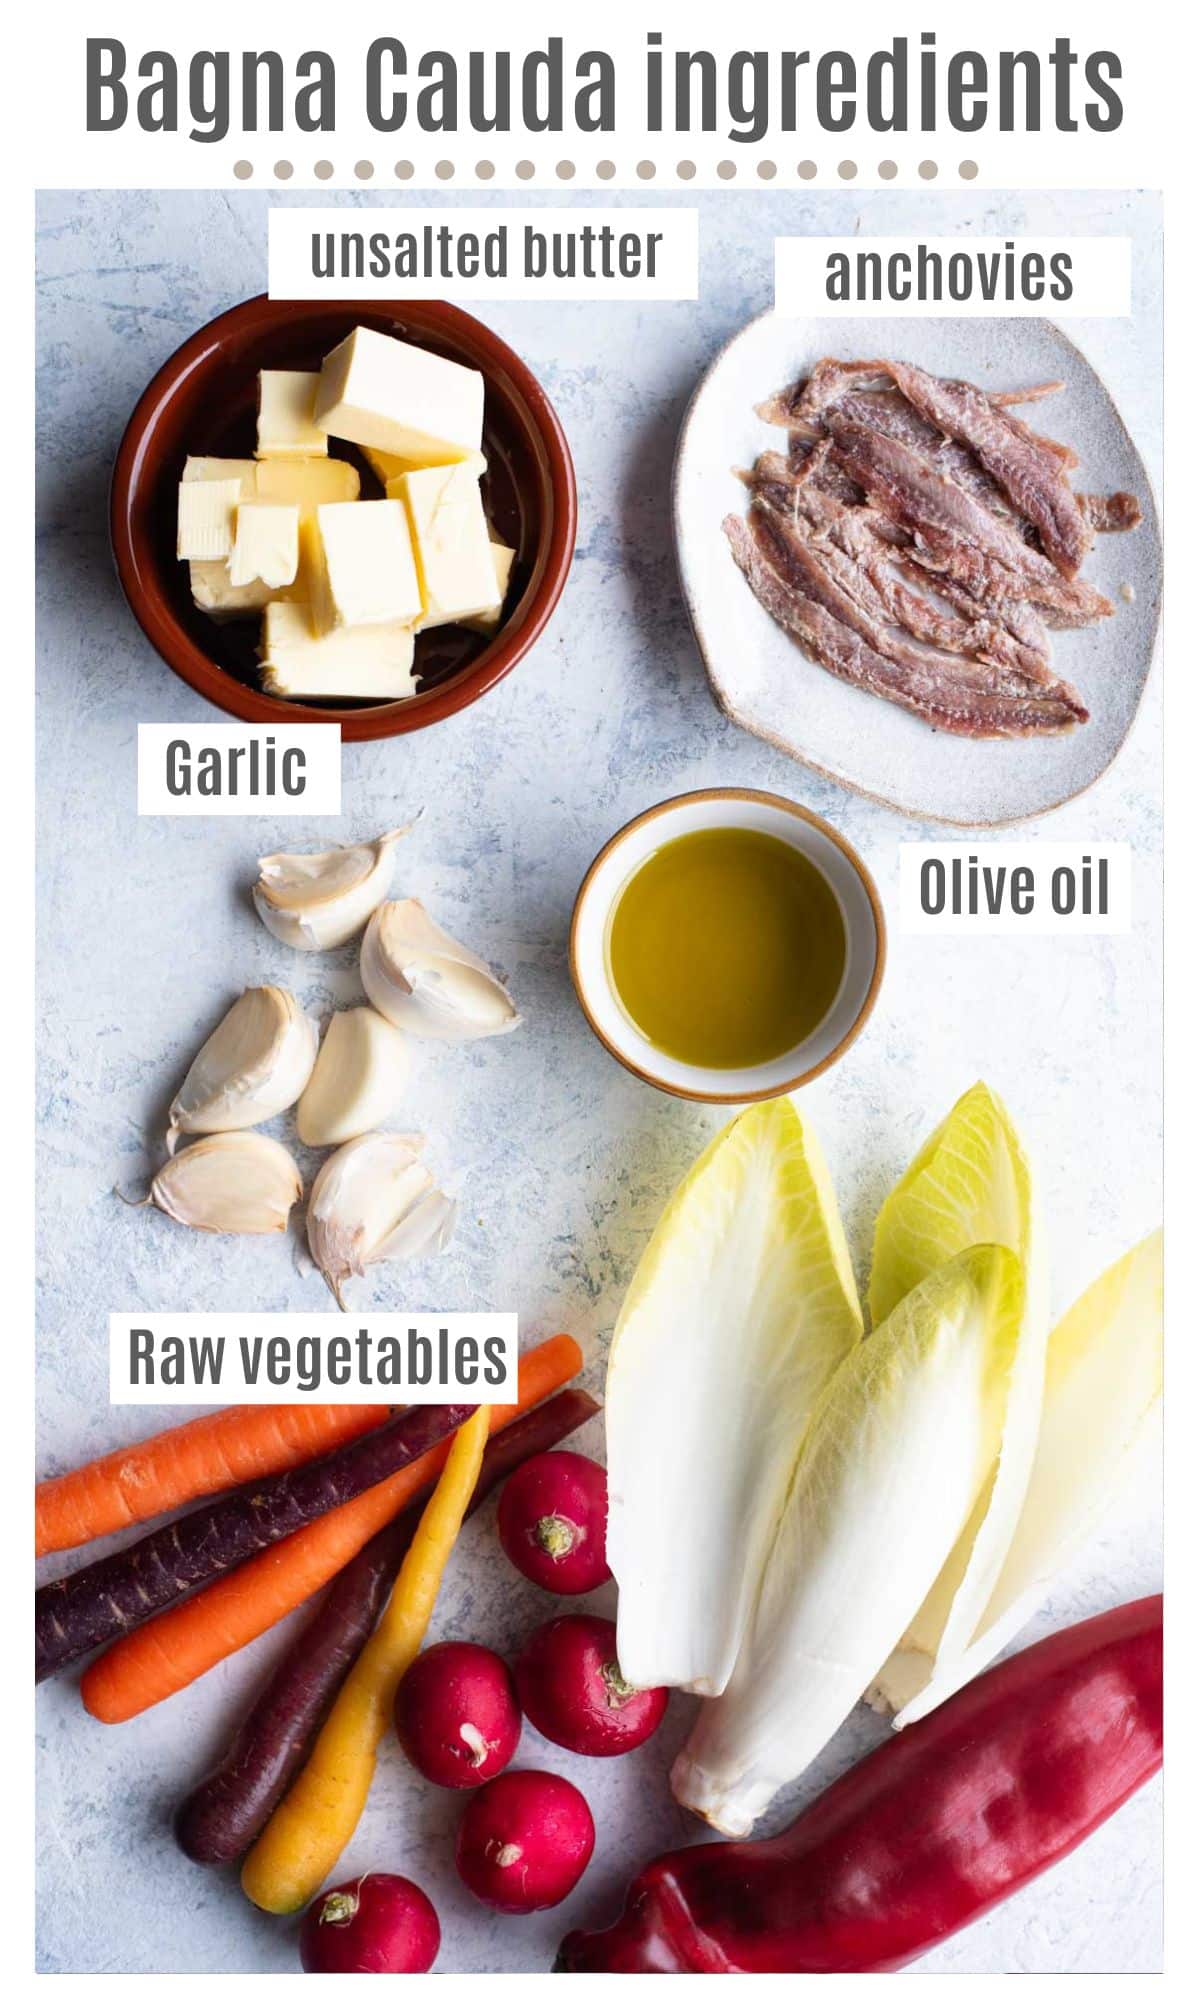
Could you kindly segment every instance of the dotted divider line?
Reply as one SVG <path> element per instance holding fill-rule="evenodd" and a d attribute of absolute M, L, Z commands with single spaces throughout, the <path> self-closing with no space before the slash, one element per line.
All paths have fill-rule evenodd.
<path fill-rule="evenodd" d="M 646 183 L 661 178 L 689 183 L 697 178 L 697 163 L 683 158 L 672 167 L 661 167 L 654 161 L 640 160 L 634 169 L 637 180 Z M 490 183 L 498 171 L 495 162 L 484 159 L 461 171 L 452 160 L 438 160 L 433 169 L 436 180 L 445 184 L 458 178 Z M 791 171 L 788 166 L 766 159 L 753 163 L 753 175 L 761 182 L 771 182 Z M 836 174 L 842 182 L 851 182 L 871 170 L 848 158 L 837 163 Z M 571 182 L 582 169 L 572 160 L 560 160 L 546 173 L 561 182 Z M 353 175 L 359 182 L 368 182 L 387 170 L 366 159 L 354 162 Z M 715 170 L 718 181 L 727 184 L 739 178 L 739 163 L 728 159 L 718 162 Z M 874 170 L 882 182 L 896 181 L 900 170 L 897 161 L 884 158 Z M 270 170 L 275 181 L 286 182 L 293 178 L 297 168 L 291 160 L 281 159 Z M 536 163 L 522 158 L 513 168 L 517 180 L 526 184 L 537 177 Z M 412 161 L 399 160 L 392 165 L 392 176 L 401 183 L 413 180 L 416 170 Z M 965 183 L 978 179 L 979 163 L 964 158 L 953 171 Z M 805 159 L 796 164 L 794 174 L 805 183 L 815 180 L 819 170 L 816 161 Z M 233 163 L 233 177 L 244 183 L 254 178 L 256 170 L 252 162 L 243 158 Z M 593 171 L 600 182 L 612 181 L 617 173 L 617 164 L 607 158 L 597 162 Z M 936 161 L 925 159 L 915 169 L 920 179 L 927 182 L 937 179 L 942 170 Z M 319 181 L 329 181 L 335 173 L 334 162 L 322 158 L 313 164 L 312 175 Z"/>

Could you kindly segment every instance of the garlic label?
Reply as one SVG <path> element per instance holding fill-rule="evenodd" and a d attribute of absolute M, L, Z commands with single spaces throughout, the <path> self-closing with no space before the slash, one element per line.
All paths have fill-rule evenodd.
<path fill-rule="evenodd" d="M 317 1053 L 318 1030 L 291 993 L 272 985 L 248 989 L 234 1004 L 195 1057 L 171 1106 L 167 1134 L 167 1152 L 174 1153 L 179 1135 L 237 1131 L 251 1127 L 292 1106 L 308 1083 Z"/>
<path fill-rule="evenodd" d="M 201 1231 L 241 1234 L 277 1233 L 286 1229 L 289 1212 L 303 1190 L 300 1174 L 288 1151 L 272 1138 L 254 1132 L 226 1131 L 199 1140 L 180 1151 L 163 1166 L 152 1183 L 148 1200 L 177 1222 Z"/>
<path fill-rule="evenodd" d="M 522 1019 L 506 990 L 483 960 L 455 941 L 432 920 L 417 899 L 383 903 L 373 915 L 364 936 L 360 964 L 363 985 L 374 1006 L 392 1023 L 421 1038 L 461 1041 L 510 1032 Z"/>
<path fill-rule="evenodd" d="M 274 854 L 259 859 L 259 879 L 253 891 L 254 905 L 265 927 L 279 940 L 299 950 L 324 952 L 352 940 L 387 894 L 393 872 L 395 843 L 409 831 L 411 823 L 379 836 L 373 841 L 309 855 Z"/>
<path fill-rule="evenodd" d="M 337 1145 L 373 1130 L 393 1115 L 409 1077 L 410 1059 L 404 1037 L 373 1008 L 364 1006 L 335 1012 L 326 1029 L 314 1070 L 297 1107 L 297 1131 L 302 1142 L 309 1146 Z"/>
<path fill-rule="evenodd" d="M 420 1163 L 423 1137 L 376 1131 L 348 1142 L 325 1162 L 314 1181 L 308 1205 L 307 1226 L 310 1251 L 342 1310 L 346 1309 L 342 1289 L 348 1277 L 361 1275 L 374 1263 L 432 1255 L 444 1249 L 451 1236 L 457 1206 L 435 1186 L 431 1173 Z"/>

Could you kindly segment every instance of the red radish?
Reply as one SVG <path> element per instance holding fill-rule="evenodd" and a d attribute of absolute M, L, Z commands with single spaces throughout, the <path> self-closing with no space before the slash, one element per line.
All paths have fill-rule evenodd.
<path fill-rule="evenodd" d="M 499 1502 L 498 1527 L 501 1543 L 513 1564 L 525 1577 L 548 1590 L 565 1595 L 578 1595 L 597 1587 L 611 1575 L 605 1556 L 607 1484 L 604 1468 L 574 1451 L 548 1451 L 530 1459 L 509 1478 Z"/>
<path fill-rule="evenodd" d="M 622 1678 L 616 1655 L 616 1627 L 612 1621 L 584 1614 L 570 1614 L 548 1622 L 532 1634 L 516 1662 L 516 1680 L 522 1708 L 532 1725 L 550 1740 L 581 1755 L 618 1756 L 637 1747 L 654 1734 L 665 1712 L 669 1695 L 664 1687 L 638 1691 Z"/>
<path fill-rule="evenodd" d="M 569 1781 L 549 1773 L 521 1769 L 502 1774 L 473 1796 L 464 1812 L 457 1837 L 456 1862 L 461 1880 L 479 1899 L 497 1909 L 518 1915 L 559 1904 L 576 1886 L 592 1855 L 595 1838 L 593 1818 L 584 1796 Z"/>
<path fill-rule="evenodd" d="M 432 1783 L 455 1789 L 481 1786 L 497 1775 L 512 1759 L 520 1737 L 521 1719 L 512 1672 L 498 1654 L 478 1644 L 445 1641 L 422 1653 L 401 1681 L 395 1701 L 395 1724 L 401 1746 L 416 1769 Z"/>
<path fill-rule="evenodd" d="M 432 1902 L 416 1884 L 396 1874 L 370 1873 L 325 1892 L 308 1907 L 300 1926 L 300 1957 L 304 1973 L 425 1973 L 432 1967 L 440 1946 L 440 1924 Z"/>

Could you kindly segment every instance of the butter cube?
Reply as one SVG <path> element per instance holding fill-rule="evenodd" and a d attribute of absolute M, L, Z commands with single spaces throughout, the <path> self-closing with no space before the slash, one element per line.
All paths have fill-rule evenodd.
<path fill-rule="evenodd" d="M 235 589 L 230 580 L 227 557 L 217 559 L 189 561 L 189 580 L 193 603 L 216 621 L 257 614 L 271 597 L 268 588 L 260 583 Z M 253 459 L 236 459 L 197 455 L 186 458 L 182 479 L 183 483 L 238 480 L 241 501 L 255 498 L 257 465 Z"/>
<path fill-rule="evenodd" d="M 358 327 L 324 359 L 316 397 L 315 416 L 318 427 L 327 433 L 398 456 L 419 467 L 457 462 L 480 450 L 485 386 L 481 373 L 371 329 Z"/>
<path fill-rule="evenodd" d="M 301 527 L 322 502 L 354 501 L 360 489 L 359 473 L 351 464 L 332 458 L 260 461 L 194 456 L 186 459 L 183 482 L 233 480 L 240 481 L 240 501 L 298 506 Z M 230 577 L 229 557 L 190 563 L 190 587 L 195 606 L 217 621 L 258 615 L 279 591 L 291 599 L 307 600 L 310 594 L 303 561 L 296 579 L 288 586 L 270 587 L 260 579 L 236 586 Z"/>
<path fill-rule="evenodd" d="M 197 608 L 218 622 L 258 615 L 278 594 L 259 579 L 238 587 L 232 584 L 228 560 L 214 561 L 194 561 L 189 564 L 191 595 Z"/>
<path fill-rule="evenodd" d="M 249 499 L 255 497 L 256 462 L 252 459 L 238 459 L 207 456 L 187 456 L 181 480 L 186 483 L 197 481 L 225 481 L 237 479 L 241 486 L 240 498 Z"/>
<path fill-rule="evenodd" d="M 189 458 L 184 465 L 184 480 L 239 480 L 241 501 L 256 500 L 300 508 L 300 529 L 325 500 L 354 500 L 360 486 L 358 471 L 338 458 Z M 294 582 L 272 586 L 258 578 L 249 584 L 235 584 L 230 575 L 230 555 L 219 559 L 189 564 L 193 603 L 209 618 L 254 618 L 277 596 L 307 600 L 310 592 L 302 561 Z"/>
<path fill-rule="evenodd" d="M 340 629 L 318 636 L 313 631 L 310 607 L 300 603 L 272 602 L 265 610 L 261 650 L 264 690 L 279 697 L 303 700 L 403 699 L 417 692 L 413 671 L 414 639 L 412 625 L 392 623 Z"/>
<path fill-rule="evenodd" d="M 237 508 L 234 546 L 229 565 L 230 581 L 235 588 L 259 581 L 272 588 L 287 586 L 295 581 L 299 564 L 299 506 L 295 505 L 255 502 L 241 502 Z"/>
<path fill-rule="evenodd" d="M 361 484 L 357 468 L 341 459 L 318 457 L 292 460 L 272 459 L 259 461 L 255 468 L 256 480 L 253 492 L 245 497 L 267 502 L 299 505 L 302 523 L 306 517 L 313 517 L 319 505 L 350 502 L 357 499 Z"/>
<path fill-rule="evenodd" d="M 428 629 L 499 609 L 500 595 L 478 480 L 468 465 L 424 469 L 407 473 L 388 483 L 388 495 L 404 501 L 416 556 L 422 601 L 420 629 Z"/>
<path fill-rule="evenodd" d="M 181 481 L 179 488 L 177 536 L 177 556 L 181 559 L 211 560 L 229 557 L 233 547 L 235 515 L 241 496 L 241 480 L 229 479 Z"/>
<path fill-rule="evenodd" d="M 363 454 L 381 484 L 386 488 L 389 482 L 407 472 L 422 469 L 416 461 L 369 446 L 363 446 Z M 459 462 L 471 469 L 475 476 L 481 478 L 487 469 L 487 459 L 482 451 L 473 452 Z"/>
<path fill-rule="evenodd" d="M 494 608 L 462 620 L 463 624 L 473 630 L 486 634 L 494 632 L 500 624 L 516 551 L 501 543 L 493 541 L 490 546 L 500 600 Z"/>
<path fill-rule="evenodd" d="M 259 404 L 257 428 L 257 457 L 290 459 L 323 455 L 328 451 L 328 436 L 317 427 L 313 415 L 315 396 L 319 377 L 316 372 L 285 370 L 262 370 L 259 374 Z"/>
<path fill-rule="evenodd" d="M 338 628 L 414 622 L 422 613 L 422 600 L 411 538 L 404 508 L 396 498 L 377 501 L 322 505 L 317 510 L 314 546 L 312 611 L 315 631 L 322 633 Z"/>
<path fill-rule="evenodd" d="M 361 486 L 357 468 L 337 458 L 317 458 L 291 460 L 275 459 L 258 461 L 255 496 L 260 502 L 298 505 L 300 518 L 299 572 L 296 583 L 286 591 L 289 598 L 309 603 L 321 593 L 322 562 L 316 528 L 317 509 L 323 504 L 347 504 L 356 501 Z"/>

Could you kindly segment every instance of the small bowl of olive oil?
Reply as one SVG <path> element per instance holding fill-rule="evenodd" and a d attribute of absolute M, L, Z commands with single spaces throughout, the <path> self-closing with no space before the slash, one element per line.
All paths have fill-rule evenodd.
<path fill-rule="evenodd" d="M 571 928 L 570 969 L 584 1014 L 603 1046 L 633 1073 L 669 1093 L 705 1102 L 741 1103 L 782 1094 L 812 1080 L 846 1052 L 871 1013 L 883 970 L 886 948 L 884 919 L 875 883 L 859 855 L 829 823 L 782 796 L 752 790 L 718 789 L 682 795 L 641 814 L 611 838 L 592 864 L 578 894 Z"/>

